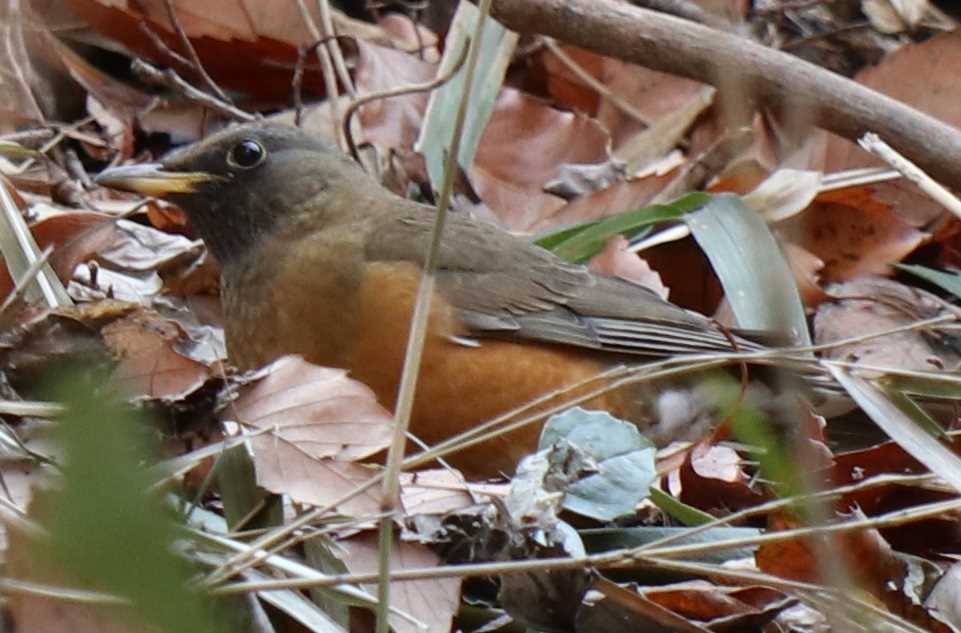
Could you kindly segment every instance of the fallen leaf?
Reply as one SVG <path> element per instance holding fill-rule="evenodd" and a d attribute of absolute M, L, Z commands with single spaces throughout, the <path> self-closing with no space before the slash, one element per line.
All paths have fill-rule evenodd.
<path fill-rule="evenodd" d="M 393 430 L 393 417 L 377 402 L 374 393 L 363 384 L 348 377 L 345 370 L 316 366 L 294 356 L 286 356 L 269 365 L 260 379 L 244 388 L 232 408 L 232 414 L 240 422 L 261 429 L 272 430 L 272 440 L 283 441 L 313 460 L 334 459 L 340 461 L 353 461 L 375 454 L 389 445 Z M 262 452 L 257 459 L 268 459 Z"/>
<path fill-rule="evenodd" d="M 409 619 L 393 613 L 389 616 L 391 628 L 398 633 L 445 633 L 450 630 L 451 622 L 459 603 L 461 579 L 457 577 L 435 578 L 391 583 L 390 598 L 391 607 L 402 611 L 423 624 L 423 629 Z M 340 541 L 339 545 L 348 551 L 342 560 L 351 573 L 370 573 L 378 570 L 378 550 L 376 533 L 367 532 L 350 539 Z M 442 562 L 425 546 L 396 540 L 391 548 L 391 571 L 438 566 Z M 375 591 L 375 586 L 368 585 L 369 590 Z"/>

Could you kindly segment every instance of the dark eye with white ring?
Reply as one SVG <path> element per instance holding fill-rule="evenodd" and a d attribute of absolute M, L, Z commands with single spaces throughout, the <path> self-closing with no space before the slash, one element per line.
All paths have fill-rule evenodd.
<path fill-rule="evenodd" d="M 231 148 L 227 155 L 227 162 L 230 166 L 246 169 L 252 168 L 260 164 L 266 158 L 266 151 L 260 144 L 255 141 L 249 139 L 240 142 Z"/>

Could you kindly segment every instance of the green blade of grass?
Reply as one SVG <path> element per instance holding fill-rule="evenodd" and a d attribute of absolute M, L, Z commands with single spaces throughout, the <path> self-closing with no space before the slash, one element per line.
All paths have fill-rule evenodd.
<path fill-rule="evenodd" d="M 616 235 L 623 235 L 629 238 L 637 236 L 640 232 L 660 223 L 682 220 L 685 215 L 707 204 L 713 198 L 709 194 L 694 192 L 681 197 L 671 203 L 647 206 L 633 211 L 608 217 L 552 232 L 537 239 L 535 243 L 550 250 L 563 259 L 574 262 L 584 262 L 600 252 L 609 238 Z"/>
<path fill-rule="evenodd" d="M 899 269 L 914 275 L 937 286 L 956 297 L 961 299 L 961 275 L 955 273 L 951 273 L 918 265 L 898 264 L 894 266 Z"/>
<path fill-rule="evenodd" d="M 693 235 L 709 259 L 722 285 L 741 328 L 787 332 L 798 345 L 810 345 L 811 341 L 804 312 L 793 274 L 768 226 L 758 214 L 746 206 L 737 195 L 723 194 L 712 197 L 708 203 L 696 211 L 687 215 L 686 219 Z"/>

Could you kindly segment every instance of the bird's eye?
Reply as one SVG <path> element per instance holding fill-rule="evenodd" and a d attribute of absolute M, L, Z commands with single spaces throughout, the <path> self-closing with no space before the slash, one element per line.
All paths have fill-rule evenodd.
<path fill-rule="evenodd" d="M 229 165 L 245 169 L 253 168 L 261 163 L 266 156 L 266 151 L 260 144 L 255 141 L 249 139 L 240 142 L 230 149 L 227 156 L 227 161 Z"/>

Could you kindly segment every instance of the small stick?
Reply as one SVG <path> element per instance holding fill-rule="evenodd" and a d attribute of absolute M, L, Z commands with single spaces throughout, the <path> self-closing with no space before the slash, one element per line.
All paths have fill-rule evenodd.
<path fill-rule="evenodd" d="M 258 121 L 258 117 L 243 110 L 214 96 L 196 88 L 184 80 L 172 69 L 161 70 L 140 59 L 135 59 L 131 65 L 131 71 L 139 77 L 148 82 L 166 87 L 187 99 L 219 113 L 231 119 L 246 122 Z"/>
<path fill-rule="evenodd" d="M 932 178 L 915 164 L 898 152 L 884 141 L 876 133 L 870 132 L 863 135 L 858 141 L 861 147 L 875 155 L 901 174 L 907 179 L 913 182 L 925 193 L 957 217 L 961 218 L 961 201 L 947 189 Z"/>
<path fill-rule="evenodd" d="M 612 93 L 606 86 L 583 68 L 569 56 L 550 38 L 544 38 L 544 44 L 553 55 L 581 81 L 599 94 L 610 100 L 612 104 L 624 113 L 633 118 L 648 128 L 651 123 L 650 119 L 621 97 Z"/>
<path fill-rule="evenodd" d="M 160 53 L 189 68 L 193 66 L 191 61 L 169 47 L 157 33 L 142 19 L 138 25 L 142 33 L 147 36 Z"/>
<path fill-rule="evenodd" d="M 176 15 L 172 0 L 163 0 L 170 23 L 185 50 L 189 56 L 191 61 L 191 67 L 199 74 L 210 91 L 214 93 L 221 101 L 232 104 L 231 100 L 214 81 L 204 68 L 194 47 Z"/>
<path fill-rule="evenodd" d="M 302 93 L 302 87 L 304 71 L 307 55 L 310 49 L 307 47 L 298 47 L 297 59 L 295 63 L 293 76 L 291 81 L 292 99 L 295 113 L 294 120 L 295 127 L 301 128 L 303 110 Z"/>
<path fill-rule="evenodd" d="M 328 49 L 323 46 L 317 46 L 315 51 L 320 63 L 326 91 L 326 98 L 330 106 L 333 137 L 341 148 L 345 146 L 344 140 L 337 125 L 339 118 L 338 98 L 339 94 L 332 61 Z M 305 24 L 315 40 L 322 41 L 322 36 L 303 0 L 297 0 L 298 9 Z"/>
<path fill-rule="evenodd" d="M 358 109 L 371 101 L 433 90 L 451 80 L 461 68 L 467 58 L 468 47 L 464 47 L 458 61 L 447 73 L 443 74 L 428 82 L 410 85 L 368 94 L 358 98 L 349 105 L 344 114 L 342 121 L 342 131 L 347 142 L 349 152 L 356 162 L 362 165 L 356 145 L 350 129 L 351 119 Z"/>
<path fill-rule="evenodd" d="M 349 72 L 341 49 L 336 34 L 331 13 L 329 0 L 317 0 L 321 19 L 321 26 L 324 43 L 331 57 L 338 76 L 346 91 L 352 97 L 356 97 L 356 90 Z"/>

